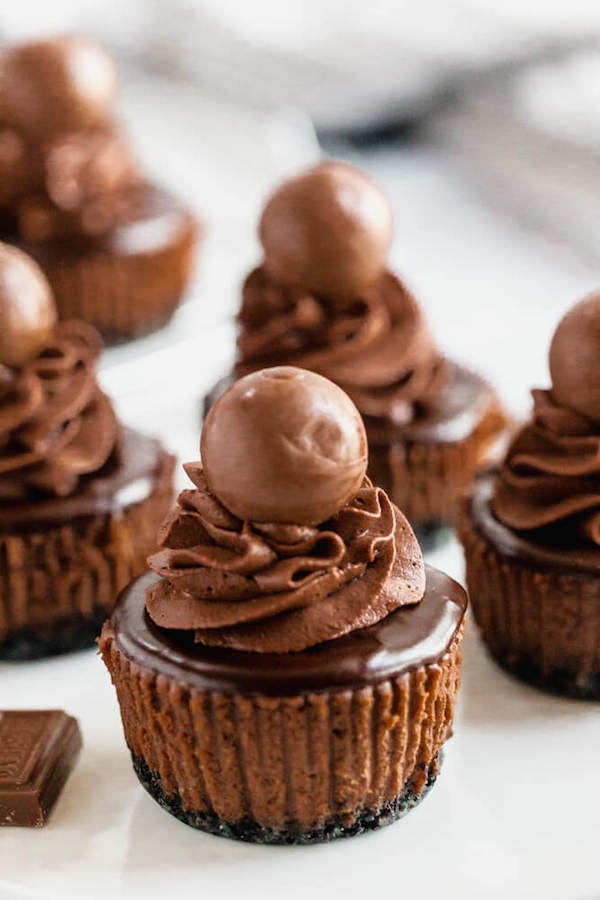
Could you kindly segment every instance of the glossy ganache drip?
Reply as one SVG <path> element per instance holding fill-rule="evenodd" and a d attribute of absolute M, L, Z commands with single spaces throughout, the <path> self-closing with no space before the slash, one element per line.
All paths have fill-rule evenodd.
<path fill-rule="evenodd" d="M 66 496 L 76 491 L 80 478 L 101 469 L 114 451 L 118 440 L 119 426 L 110 401 L 98 386 L 95 371 L 95 362 L 101 350 L 101 342 L 95 330 L 83 322 L 67 321 L 57 326 L 42 352 L 34 358 L 17 367 L 0 366 L 0 500 L 15 500 L 42 495 Z"/>
<path fill-rule="evenodd" d="M 352 399 L 363 415 L 401 425 L 411 422 L 438 396 L 448 379 L 448 365 L 437 348 L 417 301 L 391 272 L 384 272 L 375 285 L 364 291 L 361 296 L 350 301 L 336 300 L 274 282 L 262 267 L 251 272 L 244 285 L 242 306 L 238 317 L 239 325 L 237 374 L 243 374 L 269 364 L 290 364 L 315 371 L 337 383 Z"/>
<path fill-rule="evenodd" d="M 544 528 L 571 535 L 575 540 L 583 538 L 600 545 L 600 425 L 581 413 L 558 403 L 551 390 L 533 390 L 534 414 L 532 422 L 526 425 L 516 437 L 509 449 L 497 481 L 493 503 L 494 513 L 499 520 L 515 530 L 529 531 Z"/>
<path fill-rule="evenodd" d="M 421 551 L 409 525 L 382 491 L 365 478 L 358 495 L 330 520 L 318 526 L 243 521 L 230 514 L 209 490 L 200 462 L 184 466 L 196 489 L 181 492 L 177 506 L 163 526 L 159 538 L 161 549 L 149 559 L 149 565 L 162 578 L 147 590 L 146 605 L 150 617 L 158 627 L 194 631 L 196 641 L 202 644 L 256 652 L 295 652 L 375 623 L 399 606 L 418 603 L 423 596 L 425 579 Z"/>

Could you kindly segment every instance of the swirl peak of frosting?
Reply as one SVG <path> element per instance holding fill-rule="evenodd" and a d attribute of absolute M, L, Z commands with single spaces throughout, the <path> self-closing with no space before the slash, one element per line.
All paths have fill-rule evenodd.
<path fill-rule="evenodd" d="M 332 518 L 318 526 L 243 521 L 227 511 L 209 489 L 200 462 L 184 466 L 196 489 L 183 491 L 159 535 L 160 548 L 147 562 L 162 578 L 146 591 L 147 612 L 158 627 L 194 632 L 197 643 L 263 653 L 297 652 L 375 623 L 400 606 L 420 602 L 424 591 L 424 567 L 421 552 L 410 526 L 384 493 L 365 478 L 357 495 Z"/>
<path fill-rule="evenodd" d="M 39 354 L 16 368 L 0 367 L 0 500 L 16 500 L 43 495 L 67 496 L 75 491 L 81 477 L 100 471 L 114 451 L 118 442 L 119 427 L 111 402 L 98 386 L 95 371 L 95 362 L 103 345 L 95 329 L 83 322 L 66 321 L 58 324 Z"/>

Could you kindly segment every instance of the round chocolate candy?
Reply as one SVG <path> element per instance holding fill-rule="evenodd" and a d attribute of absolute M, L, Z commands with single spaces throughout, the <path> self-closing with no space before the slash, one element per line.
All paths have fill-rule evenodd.
<path fill-rule="evenodd" d="M 385 196 L 372 180 L 355 167 L 337 162 L 326 162 L 283 184 L 268 200 L 260 221 L 259 232 L 265 255 L 264 267 L 273 279 L 281 283 L 300 287 L 334 299 L 356 298 L 378 280 L 385 266 L 392 237 L 392 216 L 390 206 Z"/>
<path fill-rule="evenodd" d="M 24 253 L 16 248 L 0 243 L 0 364 L 12 367 L 17 367 L 35 357 L 43 350 L 56 323 L 56 309 L 49 285 L 40 268 Z"/>
<path fill-rule="evenodd" d="M 202 461 L 209 488 L 230 512 L 243 520 L 314 525 L 325 521 L 336 513 L 357 494 L 366 472 L 368 456 L 366 433 L 361 417 L 351 400 L 341 389 L 323 377 L 311 372 L 293 367 L 276 367 L 258 371 L 239 380 L 223 394 L 208 414 L 201 438 Z"/>
<path fill-rule="evenodd" d="M 86 38 L 74 36 L 65 36 L 56 39 L 26 43 L 9 48 L 2 56 L 2 115 L 6 123 L 35 138 L 46 137 L 60 133 L 81 131 L 106 121 L 110 115 L 116 91 L 117 79 L 115 66 L 109 55 L 95 42 Z"/>
<path fill-rule="evenodd" d="M 600 292 L 585 298 L 568 311 L 557 327 L 551 345 L 549 359 L 553 395 L 557 402 L 574 410 L 596 421 L 600 421 Z"/>

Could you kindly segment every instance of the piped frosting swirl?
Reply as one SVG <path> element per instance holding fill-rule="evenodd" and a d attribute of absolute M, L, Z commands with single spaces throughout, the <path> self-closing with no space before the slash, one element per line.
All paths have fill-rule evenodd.
<path fill-rule="evenodd" d="M 550 390 L 533 390 L 534 408 L 533 420 L 524 427 L 511 444 L 497 480 L 493 502 L 494 512 L 498 519 L 515 530 L 530 531 L 544 528 L 570 534 L 575 541 L 583 539 L 600 545 L 600 429 L 597 423 L 568 407 L 560 405 Z"/>
<path fill-rule="evenodd" d="M 278 653 L 295 652 L 375 623 L 400 606 L 419 602 L 424 592 L 424 568 L 420 549 L 411 528 L 383 491 L 365 479 L 358 495 L 333 518 L 318 526 L 259 523 L 241 520 L 230 514 L 209 490 L 200 463 L 184 466 L 196 489 L 183 491 L 159 535 L 160 550 L 149 559 L 149 566 L 163 577 L 147 590 L 146 605 L 151 619 L 160 627 L 193 631 L 198 643 L 241 650 Z"/>
<path fill-rule="evenodd" d="M 93 328 L 82 322 L 66 321 L 57 326 L 43 351 L 34 358 L 15 368 L 0 365 L 0 500 L 15 500 L 41 495 L 67 496 L 75 491 L 80 479 L 101 469 L 115 450 L 118 441 L 119 427 L 111 402 L 100 389 L 96 380 L 95 363 L 102 346 L 99 336 Z"/>
<path fill-rule="evenodd" d="M 351 301 L 333 300 L 298 288 L 275 283 L 261 266 L 248 275 L 243 290 L 242 306 L 238 317 L 239 325 L 237 374 L 244 374 L 267 365 L 288 364 L 312 370 L 334 381 L 349 395 L 364 416 L 385 420 L 403 426 L 418 417 L 419 411 L 439 395 L 448 378 L 447 363 L 437 348 L 417 301 L 392 273 L 385 271 L 376 284 Z"/>

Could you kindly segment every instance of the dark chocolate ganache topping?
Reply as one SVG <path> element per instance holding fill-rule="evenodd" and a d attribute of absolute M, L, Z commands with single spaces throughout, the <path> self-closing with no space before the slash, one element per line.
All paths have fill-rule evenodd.
<path fill-rule="evenodd" d="M 129 659 L 152 671 L 182 680 L 200 689 L 245 693 L 255 691 L 274 696 L 371 684 L 441 659 L 451 646 L 463 621 L 467 602 L 466 591 L 447 575 L 425 565 L 425 591 L 420 603 L 401 606 L 372 626 L 353 631 L 334 641 L 311 647 L 301 653 L 281 654 L 244 652 L 221 647 L 207 647 L 194 642 L 193 632 L 158 628 L 144 609 L 145 595 L 158 581 L 158 576 L 151 571 L 135 581 L 122 593 L 110 618 L 110 627 L 120 648 Z"/>
<path fill-rule="evenodd" d="M 447 363 L 437 348 L 417 301 L 391 272 L 384 271 L 376 282 L 359 296 L 349 300 L 328 298 L 300 288 L 274 282 L 261 266 L 249 275 L 244 285 L 242 305 L 238 318 L 239 324 L 237 374 L 244 374 L 267 365 L 288 364 L 315 371 L 337 383 L 351 398 L 364 416 L 387 421 L 395 425 L 406 425 L 439 396 L 448 379 Z"/>
<path fill-rule="evenodd" d="M 600 546 L 600 428 L 598 424 L 575 410 L 557 403 L 551 390 L 533 390 L 534 414 L 532 422 L 526 425 L 516 437 L 510 447 L 497 479 L 493 503 L 494 512 L 500 521 L 516 530 L 529 531 L 542 528 L 559 530 L 563 533 L 567 529 L 574 535 Z"/>
<path fill-rule="evenodd" d="M 262 653 L 292 653 L 372 625 L 400 606 L 419 604 L 424 592 L 424 570 L 421 552 L 410 526 L 381 489 L 375 488 L 366 477 L 357 495 L 332 518 L 318 526 L 243 521 L 230 514 L 209 490 L 200 463 L 185 466 L 196 489 L 182 491 L 175 509 L 164 524 L 158 538 L 162 549 L 149 558 L 149 566 L 162 577 L 146 590 L 146 607 L 151 620 L 162 628 L 194 632 L 196 643 Z"/>
<path fill-rule="evenodd" d="M 96 380 L 95 363 L 102 346 L 98 335 L 92 327 L 82 322 L 66 321 L 58 325 L 40 353 L 17 367 L 0 366 L 0 500 L 15 500 L 47 495 L 66 496 L 76 491 L 80 478 L 102 469 L 114 450 L 119 436 L 119 426 L 110 401 L 100 389 Z"/>

